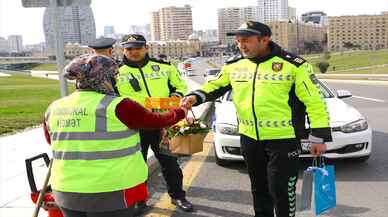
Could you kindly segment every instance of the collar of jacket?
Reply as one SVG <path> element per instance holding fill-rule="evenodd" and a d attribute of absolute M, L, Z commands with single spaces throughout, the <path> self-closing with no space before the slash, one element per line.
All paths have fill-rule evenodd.
<path fill-rule="evenodd" d="M 148 64 L 148 63 L 150 60 L 150 58 L 148 54 L 147 53 L 144 59 L 144 62 L 140 66 L 138 65 L 134 62 L 127 59 L 125 55 L 123 57 L 123 63 L 128 66 L 137 68 L 141 68 Z"/>
<path fill-rule="evenodd" d="M 249 60 L 257 64 L 264 62 L 281 53 L 281 47 L 274 42 L 272 40 L 269 44 L 270 52 L 269 54 L 263 57 L 259 57 L 249 58 Z"/>

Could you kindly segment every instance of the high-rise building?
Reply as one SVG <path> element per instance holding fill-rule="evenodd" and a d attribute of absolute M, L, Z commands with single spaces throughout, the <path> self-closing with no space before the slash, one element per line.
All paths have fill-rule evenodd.
<path fill-rule="evenodd" d="M 12 35 L 8 36 L 8 42 L 9 52 L 19 52 L 23 51 L 23 40 L 21 35 Z"/>
<path fill-rule="evenodd" d="M 270 27 L 272 31 L 272 35 L 271 39 L 278 44 L 283 48 L 291 52 L 300 53 L 304 53 L 308 48 L 304 45 L 311 44 L 315 45 L 321 49 L 325 46 L 323 42 L 325 39 L 327 30 L 326 27 L 319 24 L 307 23 L 294 23 L 287 21 L 271 21 L 267 23 Z"/>
<path fill-rule="evenodd" d="M 241 13 L 240 12 L 240 8 L 236 7 L 232 7 L 228 8 L 222 8 L 218 9 L 218 37 L 221 44 L 232 44 L 234 40 L 233 37 L 227 36 L 226 35 L 227 32 L 230 32 L 235 30 L 241 25 L 241 21 L 240 17 Z"/>
<path fill-rule="evenodd" d="M 95 22 L 92 10 L 90 6 L 72 6 L 70 7 L 61 7 L 60 6 L 61 10 L 60 14 L 54 14 L 51 8 L 46 8 L 44 15 L 44 29 L 47 47 L 49 49 L 49 53 L 52 54 L 55 44 L 54 37 L 55 35 L 52 23 L 54 19 L 53 16 L 60 16 L 61 22 L 61 29 L 63 33 L 64 44 L 71 43 L 77 43 L 82 45 L 86 45 L 96 38 L 96 29 Z"/>
<path fill-rule="evenodd" d="M 115 34 L 114 26 L 104 26 L 104 36 L 106 37 L 110 37 Z"/>
<path fill-rule="evenodd" d="M 160 29 L 160 19 L 159 12 L 157 11 L 155 12 L 151 12 L 151 22 L 150 26 L 151 34 L 151 40 L 156 41 L 160 41 L 161 34 Z"/>
<path fill-rule="evenodd" d="M 234 41 L 233 37 L 226 36 L 226 33 L 236 30 L 242 23 L 248 20 L 263 21 L 258 7 L 254 6 L 249 6 L 247 7 L 240 7 L 242 8 L 236 7 L 222 8 L 218 9 L 218 29 L 219 41 L 223 44 L 230 44 Z"/>
<path fill-rule="evenodd" d="M 168 7 L 162 8 L 157 12 L 153 12 L 151 15 L 151 37 L 153 41 L 159 38 L 164 41 L 171 40 L 187 40 L 188 36 L 192 34 L 193 30 L 192 13 L 192 8 L 188 4 L 183 7 Z"/>
<path fill-rule="evenodd" d="M 296 8 L 292 7 L 288 7 L 288 20 L 293 21 L 291 22 L 296 22 L 297 18 L 296 12 Z"/>
<path fill-rule="evenodd" d="M 369 50 L 384 49 L 388 49 L 388 13 L 383 13 L 380 15 L 367 15 L 345 16 L 337 16 L 329 17 L 328 34 L 328 49 L 331 51 L 342 51 L 348 49 L 352 47 L 358 49 Z"/>
<path fill-rule="evenodd" d="M 258 0 L 259 13 L 263 13 L 264 15 L 264 22 L 273 21 L 284 20 L 288 20 L 289 16 L 288 15 L 289 9 L 288 4 L 288 0 Z"/>
<path fill-rule="evenodd" d="M 8 42 L 5 38 L 1 37 L 0 38 L 0 52 L 8 52 L 9 50 Z"/>
<path fill-rule="evenodd" d="M 317 24 L 326 25 L 328 24 L 328 19 L 327 14 L 321 11 L 310 11 L 312 12 L 308 12 L 301 15 L 301 18 L 303 22 L 307 23 L 309 22 Z"/>
<path fill-rule="evenodd" d="M 244 7 L 240 8 L 240 23 L 242 23 L 249 20 L 258 21 L 261 19 L 258 8 L 257 6 L 247 6 L 249 7 Z"/>

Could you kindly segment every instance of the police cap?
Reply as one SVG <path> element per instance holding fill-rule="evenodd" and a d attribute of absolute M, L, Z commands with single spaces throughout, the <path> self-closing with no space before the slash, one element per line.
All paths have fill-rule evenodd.
<path fill-rule="evenodd" d="M 89 44 L 88 47 L 95 49 L 103 49 L 112 48 L 116 41 L 116 40 L 112 38 L 101 37 L 97 39 L 96 39 Z"/>
<path fill-rule="evenodd" d="M 270 27 L 265 24 L 259 22 L 253 21 L 248 21 L 246 22 L 245 22 L 236 30 L 232 32 L 229 32 L 225 35 L 229 36 L 233 36 L 237 35 L 246 36 L 256 35 L 261 36 L 268 36 L 270 37 L 272 33 Z"/>
<path fill-rule="evenodd" d="M 146 40 L 144 36 L 139 34 L 128 34 L 130 35 L 125 35 L 122 39 L 120 43 L 121 47 L 124 48 L 135 48 L 142 47 L 146 45 Z"/>

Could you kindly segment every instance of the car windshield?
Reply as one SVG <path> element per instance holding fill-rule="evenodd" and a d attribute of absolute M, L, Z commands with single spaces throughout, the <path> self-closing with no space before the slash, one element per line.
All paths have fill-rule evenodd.
<path fill-rule="evenodd" d="M 211 69 L 213 70 L 208 70 L 207 74 L 210 75 L 216 75 L 221 71 L 218 69 Z"/>
<path fill-rule="evenodd" d="M 321 91 L 324 96 L 324 98 L 333 98 L 334 96 L 326 85 L 320 82 L 319 81 L 319 86 Z M 226 100 L 228 101 L 232 101 L 232 93 L 230 90 L 227 94 L 226 92 Z"/>

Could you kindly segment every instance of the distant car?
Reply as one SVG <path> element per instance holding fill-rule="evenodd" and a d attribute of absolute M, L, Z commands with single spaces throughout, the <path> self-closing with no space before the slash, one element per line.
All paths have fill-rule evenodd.
<path fill-rule="evenodd" d="M 188 68 L 190 69 L 186 69 L 186 76 L 194 76 L 195 75 L 193 70 L 191 69 L 193 68 Z"/>
<path fill-rule="evenodd" d="M 368 160 L 371 154 L 372 148 L 372 130 L 365 118 L 353 107 L 345 103 L 341 98 L 351 97 L 352 95 L 349 91 L 343 90 L 337 90 L 337 97 L 333 93 L 324 83 L 319 82 L 322 93 L 327 104 L 330 117 L 330 126 L 332 130 L 333 141 L 327 143 L 327 150 L 324 156 L 331 159 L 342 158 L 347 158 L 362 162 Z M 238 128 L 236 112 L 232 99 L 232 93 L 228 92 L 215 103 L 215 121 L 213 122 L 215 151 L 216 161 L 217 165 L 226 165 L 232 161 L 241 161 L 243 158 L 240 152 L 240 140 L 238 132 Z M 302 140 L 302 152 L 300 158 L 313 157 L 309 153 L 308 148 L 309 142 Z"/>
<path fill-rule="evenodd" d="M 211 80 L 216 79 L 220 71 L 220 69 L 218 68 L 214 68 L 206 70 L 205 74 L 204 75 L 204 76 L 206 80 L 207 81 Z"/>

